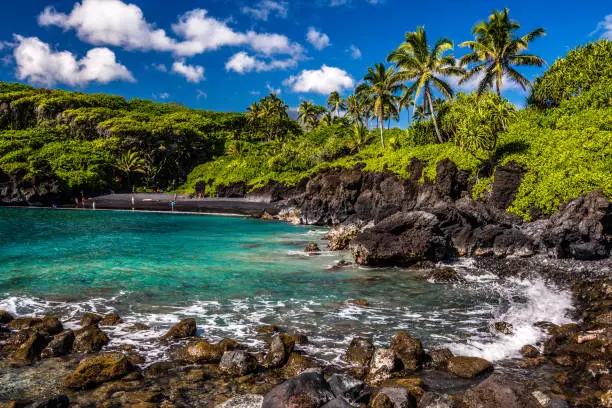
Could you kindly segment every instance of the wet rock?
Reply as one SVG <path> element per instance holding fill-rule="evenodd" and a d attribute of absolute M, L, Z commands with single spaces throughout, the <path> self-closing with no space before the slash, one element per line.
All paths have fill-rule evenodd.
<path fill-rule="evenodd" d="M 162 336 L 162 338 L 167 340 L 176 339 L 186 338 L 195 336 L 196 330 L 196 320 L 193 318 L 187 318 L 182 320 L 178 323 L 169 329 L 167 333 Z"/>
<path fill-rule="evenodd" d="M 602 325 L 612 325 L 612 311 L 609 311 L 599 315 L 595 318 L 595 323 Z"/>
<path fill-rule="evenodd" d="M 358 398 L 365 386 L 364 382 L 345 374 L 334 374 L 328 378 L 328 383 L 333 393 L 337 398 L 343 398 L 349 400 L 354 400 Z"/>
<path fill-rule="evenodd" d="M 177 367 L 177 364 L 172 362 L 157 362 L 159 363 L 154 363 L 147 367 L 143 374 L 147 378 L 156 378 L 166 376 L 174 369 Z"/>
<path fill-rule="evenodd" d="M 537 357 L 533 358 L 528 358 L 521 360 L 518 364 L 519 367 L 524 369 L 529 368 L 533 368 L 538 367 L 545 363 L 547 359 L 543 357 Z"/>
<path fill-rule="evenodd" d="M 264 397 L 260 395 L 252 394 L 248 394 L 246 395 L 242 395 L 231 399 L 217 406 L 216 408 L 259 408 L 262 406 Z"/>
<path fill-rule="evenodd" d="M 83 315 L 80 321 L 80 326 L 85 327 L 91 325 L 97 325 L 103 318 L 104 317 L 100 315 L 95 313 L 90 313 L 88 312 Z"/>
<path fill-rule="evenodd" d="M 278 326 L 274 325 L 263 325 L 255 328 L 256 332 L 260 335 L 272 335 L 280 332 L 280 328 Z"/>
<path fill-rule="evenodd" d="M 434 350 L 428 353 L 429 358 L 428 365 L 434 368 L 446 367 L 449 360 L 455 355 L 447 348 L 443 348 L 445 349 L 440 349 Z"/>
<path fill-rule="evenodd" d="M 66 355 L 70 353 L 72 349 L 75 338 L 75 333 L 71 330 L 66 330 L 54 336 L 47 346 L 42 350 L 41 357 L 45 358 L 56 357 Z"/>
<path fill-rule="evenodd" d="M 441 394 L 430 392 L 426 392 L 421 398 L 419 402 L 419 408 L 458 408 L 455 398 L 449 396 L 445 394 Z"/>
<path fill-rule="evenodd" d="M 465 282 L 465 279 L 459 275 L 459 274 L 455 269 L 448 267 L 441 268 L 435 268 L 427 272 L 424 276 L 424 279 L 440 283 L 450 283 Z"/>
<path fill-rule="evenodd" d="M 407 390 L 418 401 L 425 392 L 424 389 L 425 386 L 423 380 L 420 378 L 392 378 L 385 381 L 381 384 L 382 387 L 399 388 L 403 388 Z"/>
<path fill-rule="evenodd" d="M 485 408 L 495 408 L 499 407 L 510 408 L 540 408 L 536 399 L 523 387 L 499 375 L 492 375 L 476 386 L 456 396 L 461 406 Z"/>
<path fill-rule="evenodd" d="M 218 363 L 221 359 L 225 352 L 239 349 L 240 345 L 232 339 L 224 339 L 217 344 L 213 344 L 203 340 L 193 342 L 185 346 L 181 353 L 181 358 L 192 363 Z"/>
<path fill-rule="evenodd" d="M 512 324 L 509 323 L 504 321 L 499 321 L 501 322 L 495 322 L 494 325 L 494 330 L 498 332 L 505 335 L 509 335 L 512 334 L 514 329 Z"/>
<path fill-rule="evenodd" d="M 104 315 L 103 319 L 100 320 L 99 323 L 102 326 L 115 326 L 121 323 L 122 321 L 121 317 L 116 313 L 110 313 L 105 315 Z"/>
<path fill-rule="evenodd" d="M 358 226 L 354 225 L 348 225 L 344 226 L 341 226 L 331 229 L 327 235 L 328 239 L 328 243 L 329 249 L 333 251 L 340 250 L 344 250 L 348 248 L 350 243 L 354 238 L 361 230 Z"/>
<path fill-rule="evenodd" d="M 289 338 L 293 340 L 295 344 L 307 344 L 309 341 L 307 336 L 301 333 L 290 333 L 292 334 L 288 334 Z"/>
<path fill-rule="evenodd" d="M 62 382 L 65 387 L 70 388 L 87 388 L 94 385 L 121 378 L 132 371 L 133 367 L 125 355 L 117 353 L 110 353 L 94 357 L 85 358 L 79 365 L 74 372 L 65 377 Z"/>
<path fill-rule="evenodd" d="M 74 340 L 73 347 L 74 351 L 91 353 L 100 351 L 109 341 L 108 336 L 100 329 L 96 326 L 91 325 L 80 329 L 76 332 L 76 336 Z"/>
<path fill-rule="evenodd" d="M 537 357 L 541 354 L 540 353 L 538 349 L 532 345 L 524 345 L 520 350 L 521 355 L 527 358 L 533 358 Z"/>
<path fill-rule="evenodd" d="M 7 324 L 11 322 L 14 318 L 10 313 L 4 310 L 0 310 L 0 324 Z"/>
<path fill-rule="evenodd" d="M 373 227 L 358 234 L 352 242 L 350 247 L 356 262 L 361 265 L 381 266 L 390 265 L 411 265 L 420 261 L 439 261 L 450 257 L 455 254 L 449 237 L 440 230 L 438 218 L 433 214 L 422 211 L 413 211 L 404 213 L 400 212 L 386 218 Z"/>
<path fill-rule="evenodd" d="M 422 345 L 419 339 L 410 337 L 408 333 L 404 331 L 400 331 L 392 337 L 391 345 L 391 349 L 402 362 L 405 369 L 415 369 L 423 363 L 425 355 Z"/>
<path fill-rule="evenodd" d="M 318 367 L 318 365 L 311 360 L 300 354 L 296 352 L 292 352 L 289 357 L 287 362 L 283 368 L 284 373 L 286 377 L 292 377 L 296 376 L 309 369 Z"/>
<path fill-rule="evenodd" d="M 375 396 L 368 407 L 372 408 L 417 408 L 416 400 L 405 388 L 382 388 Z"/>
<path fill-rule="evenodd" d="M 127 328 L 127 331 L 132 332 L 136 332 L 148 330 L 150 329 L 150 327 L 142 323 L 135 323 Z"/>
<path fill-rule="evenodd" d="M 334 396 L 328 384 L 321 373 L 307 372 L 288 380 L 269 391 L 264 397 L 262 408 L 277 408 L 281 407 L 304 408 L 319 407 L 332 400 Z"/>
<path fill-rule="evenodd" d="M 11 356 L 13 360 L 25 363 L 32 363 L 39 357 L 41 352 L 48 343 L 46 337 L 38 332 L 34 332 L 28 339 L 28 340 L 19 347 Z"/>
<path fill-rule="evenodd" d="M 353 338 L 346 352 L 345 357 L 345 361 L 351 364 L 359 366 L 368 366 L 374 354 L 375 348 L 371 341 L 358 337 L 357 338 Z"/>
<path fill-rule="evenodd" d="M 45 316 L 44 318 L 26 317 L 14 319 L 8 323 L 8 328 L 11 330 L 23 330 L 34 329 L 43 334 L 55 335 L 63 330 L 63 327 L 60 321 L 54 316 Z"/>
<path fill-rule="evenodd" d="M 366 383 L 373 385 L 377 385 L 381 383 L 385 380 L 391 377 L 391 373 L 397 368 L 397 361 L 395 352 L 391 349 L 386 349 L 380 348 L 375 350 L 374 354 L 370 363 L 370 366 L 368 374 L 366 378 Z"/>
<path fill-rule="evenodd" d="M 286 363 L 294 347 L 295 343 L 293 339 L 289 336 L 284 334 L 277 334 L 272 340 L 270 348 L 263 361 L 263 366 L 269 368 L 276 368 L 280 367 Z"/>
<path fill-rule="evenodd" d="M 447 370 L 454 375 L 465 378 L 472 378 L 490 371 L 492 368 L 491 364 L 486 360 L 478 357 L 453 357 L 448 361 Z"/>
<path fill-rule="evenodd" d="M 306 246 L 303 252 L 312 253 L 320 252 L 320 248 L 319 248 L 317 243 L 313 241 L 310 241 Z"/>
<path fill-rule="evenodd" d="M 569 257 L 582 260 L 591 260 L 609 257 L 612 246 L 612 241 L 608 238 L 612 233 L 612 202 L 605 196 L 601 190 L 596 190 L 584 196 L 571 200 L 560 208 L 557 212 L 550 217 L 541 238 L 543 243 L 554 256 L 561 258 Z"/>
<path fill-rule="evenodd" d="M 341 398 L 336 398 L 332 400 L 321 406 L 321 408 L 352 408 L 352 406 L 345 400 Z"/>
<path fill-rule="evenodd" d="M 367 307 L 369 306 L 369 302 L 367 300 L 363 299 L 351 299 L 346 302 L 349 304 L 350 304 L 363 307 Z"/>
<path fill-rule="evenodd" d="M 253 372 L 257 369 L 258 364 L 256 358 L 247 352 L 240 350 L 226 351 L 222 356 L 219 366 L 221 370 L 227 373 L 238 376 L 243 376 Z"/>

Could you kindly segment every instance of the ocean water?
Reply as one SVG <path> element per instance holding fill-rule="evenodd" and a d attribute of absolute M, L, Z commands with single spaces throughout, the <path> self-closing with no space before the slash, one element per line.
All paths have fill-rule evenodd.
<path fill-rule="evenodd" d="M 379 346 L 387 346 L 394 332 L 404 330 L 421 339 L 426 349 L 449 347 L 458 354 L 480 356 L 493 361 L 516 357 L 522 345 L 537 342 L 544 334 L 532 324 L 543 319 L 557 324 L 568 322 L 567 313 L 572 307 L 570 293 L 549 286 L 540 280 L 501 280 L 487 271 L 474 268 L 469 261 L 453 265 L 468 281 L 460 284 L 442 284 L 417 279 L 418 271 L 396 268 L 330 267 L 341 260 L 351 261 L 350 253 L 325 251 L 324 229 L 247 218 L 138 212 L 0 208 L 0 308 L 18 315 L 57 314 L 67 327 L 76 328 L 83 312 L 119 313 L 124 321 L 120 326 L 104 329 L 111 337 L 110 350 L 130 343 L 145 356 L 148 364 L 168 357 L 167 346 L 155 340 L 173 324 L 186 317 L 196 317 L 199 335 L 213 342 L 228 336 L 255 349 L 263 349 L 266 345 L 256 334 L 256 326 L 273 323 L 287 330 L 306 334 L 311 342 L 300 347 L 322 362 L 341 364 L 342 354 L 352 337 L 359 336 L 372 338 Z M 492 322 L 506 320 L 516 328 L 513 335 L 502 335 L 491 330 Z M 324 250 L 320 255 L 310 256 L 301 251 L 313 239 Z M 350 305 L 345 301 L 362 297 L 371 303 L 367 308 Z M 150 329 L 136 332 L 129 328 L 135 323 L 145 323 Z"/>

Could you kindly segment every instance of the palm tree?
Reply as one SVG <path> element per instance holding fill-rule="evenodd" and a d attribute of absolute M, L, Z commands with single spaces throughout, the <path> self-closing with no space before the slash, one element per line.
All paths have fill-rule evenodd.
<path fill-rule="evenodd" d="M 361 102 L 358 97 L 351 93 L 346 99 L 346 108 L 347 116 L 350 117 L 353 123 L 362 123 L 363 117 L 362 119 L 363 109 L 361 105 Z"/>
<path fill-rule="evenodd" d="M 393 67 L 386 68 L 383 63 L 378 63 L 373 67 L 368 68 L 368 72 L 364 77 L 364 83 L 360 84 L 355 90 L 356 94 L 361 95 L 369 100 L 372 111 L 377 118 L 380 129 L 381 144 L 383 148 L 385 147 L 383 134 L 384 126 L 384 122 L 386 118 L 393 115 L 397 112 L 396 95 L 405 88 L 401 83 L 402 79 Z"/>
<path fill-rule="evenodd" d="M 340 95 L 337 91 L 332 91 L 327 100 L 327 107 L 331 113 L 338 117 L 340 110 L 346 110 L 346 102 L 342 99 Z"/>
<path fill-rule="evenodd" d="M 445 37 L 437 40 L 433 47 L 429 46 L 424 26 L 419 26 L 415 32 L 408 32 L 404 43 L 388 56 L 388 60 L 395 63 L 399 70 L 398 75 L 405 81 L 414 81 L 412 85 L 408 88 L 407 93 L 414 96 L 414 101 L 418 100 L 421 93 L 423 93 L 423 106 L 429 105 L 429 111 L 434 112 L 432 93 L 434 88 L 448 98 L 452 98 L 454 91 L 445 79 L 449 77 L 463 75 L 466 70 L 457 66 L 455 58 L 451 55 L 443 55 L 453 49 L 453 42 Z M 445 142 L 439 130 L 436 117 L 432 115 L 435 129 L 439 143 Z"/>
<path fill-rule="evenodd" d="M 408 88 L 407 87 L 403 94 L 399 97 L 398 102 L 398 111 L 400 112 L 404 109 L 406 109 L 408 116 L 408 126 L 410 126 L 411 122 L 410 108 L 415 106 L 415 102 L 413 98 L 412 97 L 412 93 L 410 93 Z"/>
<path fill-rule="evenodd" d="M 297 111 L 298 113 L 297 120 L 301 123 L 307 128 L 311 129 L 315 129 L 318 125 L 319 121 L 319 117 L 323 112 L 324 108 L 320 106 L 314 104 L 310 101 L 304 101 L 300 103 Z"/>
<path fill-rule="evenodd" d="M 520 24 L 509 17 L 509 11 L 506 7 L 503 11 L 494 11 L 487 21 L 480 22 L 473 29 L 475 40 L 463 42 L 460 46 L 470 48 L 471 52 L 461 58 L 461 65 L 477 64 L 467 71 L 460 83 L 464 82 L 479 74 L 483 76 L 479 83 L 478 90 L 479 97 L 485 90 L 495 88 L 498 95 L 501 95 L 504 77 L 518 84 L 525 90 L 531 86 L 530 81 L 517 71 L 513 66 L 532 66 L 541 67 L 546 63 L 541 57 L 521 53 L 528 48 L 529 43 L 545 34 L 545 30 L 539 27 L 522 37 L 518 37 L 514 32 L 520 28 Z"/>
<path fill-rule="evenodd" d="M 145 173 L 145 161 L 140 157 L 139 153 L 130 149 L 126 152 L 121 155 L 117 160 L 115 167 L 121 172 L 127 176 L 128 188 L 131 182 L 130 179 L 132 173 Z"/>

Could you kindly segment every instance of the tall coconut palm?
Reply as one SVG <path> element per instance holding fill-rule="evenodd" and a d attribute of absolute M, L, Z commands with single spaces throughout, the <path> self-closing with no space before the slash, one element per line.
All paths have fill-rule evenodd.
<path fill-rule="evenodd" d="M 546 62 L 536 55 L 522 54 L 528 47 L 529 43 L 545 34 L 544 28 L 538 28 L 521 37 L 517 36 L 515 32 L 520 28 L 520 24 L 509 17 L 509 11 L 506 7 L 503 11 L 494 11 L 487 21 L 480 22 L 473 29 L 475 40 L 463 42 L 460 46 L 470 48 L 471 52 L 460 59 L 462 65 L 475 64 L 466 73 L 460 84 L 476 76 L 482 75 L 478 88 L 478 95 L 482 94 L 485 90 L 494 88 L 499 96 L 502 90 L 504 77 L 516 83 L 525 90 L 531 86 L 530 81 L 517 71 L 513 66 L 531 66 L 542 67 Z"/>
<path fill-rule="evenodd" d="M 363 120 L 362 116 L 363 114 L 363 110 L 361 102 L 357 96 L 351 93 L 346 99 L 346 108 L 347 116 L 351 118 L 351 119 L 354 124 L 359 123 L 363 124 Z"/>
<path fill-rule="evenodd" d="M 340 94 L 336 91 L 332 91 L 327 100 L 327 107 L 331 113 L 333 113 L 337 118 L 340 110 L 346 110 L 346 101 L 341 98 Z"/>
<path fill-rule="evenodd" d="M 453 42 L 446 38 L 439 38 L 432 48 L 429 44 L 424 26 L 419 26 L 415 32 L 408 32 L 404 42 L 387 57 L 389 61 L 395 63 L 399 70 L 398 75 L 405 81 L 413 81 L 407 92 L 414 95 L 414 100 L 418 101 L 420 94 L 423 94 L 423 106 L 429 105 L 429 109 L 424 110 L 434 112 L 432 93 L 434 88 L 448 98 L 452 98 L 454 92 L 446 79 L 452 76 L 459 76 L 465 73 L 464 69 L 457 66 L 455 58 L 451 55 L 443 55 L 453 49 Z M 438 127 L 436 116 L 432 116 L 437 137 L 440 143 L 445 142 Z"/>
<path fill-rule="evenodd" d="M 384 128 L 384 122 L 386 118 L 394 115 L 397 110 L 396 100 L 397 96 L 405 87 L 402 83 L 402 79 L 394 67 L 386 68 L 383 63 L 378 63 L 373 67 L 368 67 L 368 73 L 363 77 L 364 82 L 357 87 L 355 92 L 370 101 L 371 108 L 378 121 L 380 131 L 381 145 L 385 148 L 383 132 Z"/>

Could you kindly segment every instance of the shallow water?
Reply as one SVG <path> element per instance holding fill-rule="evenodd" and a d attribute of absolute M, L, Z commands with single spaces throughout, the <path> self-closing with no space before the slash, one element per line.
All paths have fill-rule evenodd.
<path fill-rule="evenodd" d="M 571 308 L 571 294 L 546 285 L 541 281 L 500 280 L 495 276 L 466 262 L 454 266 L 468 281 L 462 284 L 441 284 L 415 279 L 419 272 L 395 268 L 377 269 L 352 266 L 333 271 L 328 268 L 341 259 L 350 260 L 350 253 L 324 251 L 320 256 L 308 256 L 301 251 L 311 239 L 325 249 L 324 229 L 244 218 L 112 211 L 92 211 L 0 208 L 0 308 L 19 315 L 58 314 L 68 327 L 78 327 L 78 321 L 83 312 L 118 312 L 126 322 L 115 328 L 104 328 L 112 339 L 109 349 L 129 342 L 147 356 L 147 364 L 167 357 L 165 347 L 152 340 L 181 318 L 196 316 L 200 334 L 210 340 L 230 337 L 256 348 L 264 346 L 254 329 L 261 324 L 272 324 L 306 334 L 311 343 L 301 347 L 323 361 L 340 363 L 341 354 L 353 336 L 369 337 L 382 346 L 387 345 L 395 331 L 404 330 L 421 339 L 426 349 L 447 346 L 459 354 L 480 356 L 493 360 L 516 357 L 522 345 L 537 342 L 544 334 L 532 324 L 544 320 L 560 323 L 568 322 L 567 313 Z M 510 337 L 494 333 L 489 326 L 499 319 L 514 324 L 515 332 Z M 346 299 L 367 298 L 371 307 L 363 308 L 347 304 Z M 147 324 L 151 329 L 134 333 L 128 327 L 137 322 Z"/>

